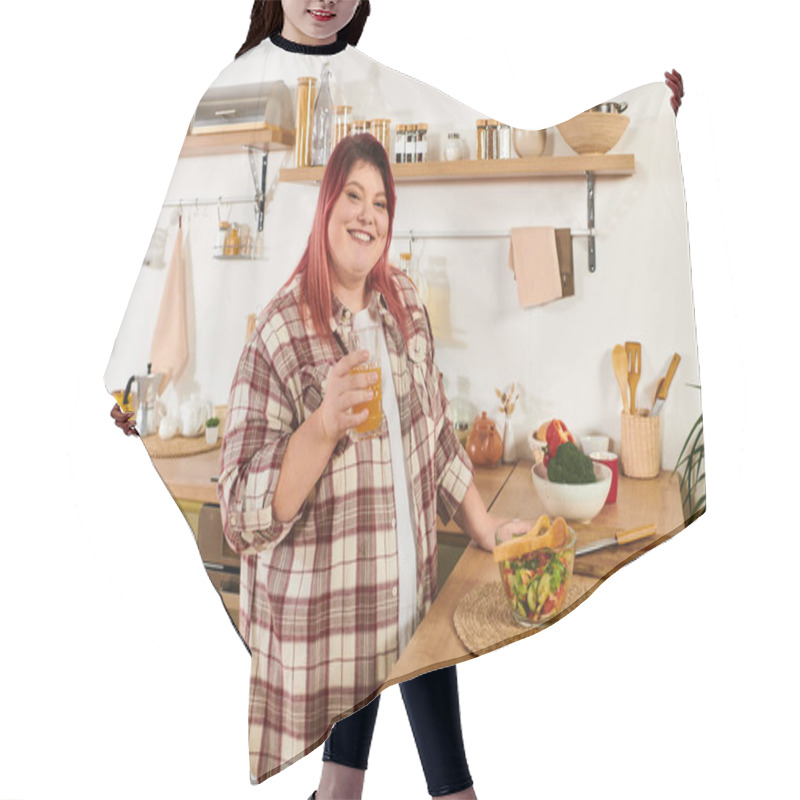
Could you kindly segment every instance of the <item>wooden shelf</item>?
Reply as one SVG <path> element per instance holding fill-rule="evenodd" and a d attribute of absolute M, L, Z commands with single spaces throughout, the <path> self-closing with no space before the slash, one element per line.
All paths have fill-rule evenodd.
<path fill-rule="evenodd" d="M 228 131 L 216 133 L 187 134 L 179 157 L 186 157 L 241 153 L 244 147 L 253 147 L 264 151 L 285 150 L 291 149 L 294 145 L 294 131 L 268 126 L 262 129 L 239 131 Z"/>
<path fill-rule="evenodd" d="M 590 171 L 598 175 L 632 175 L 635 169 L 635 159 L 633 154 L 613 154 L 609 155 L 521 158 L 485 160 L 433 161 L 408 164 L 392 164 L 392 171 L 396 182 L 503 179 L 516 179 L 536 177 L 583 176 L 585 172 Z M 320 182 L 324 170 L 322 166 L 301 168 L 285 168 L 280 170 L 280 180 L 287 182 Z"/>

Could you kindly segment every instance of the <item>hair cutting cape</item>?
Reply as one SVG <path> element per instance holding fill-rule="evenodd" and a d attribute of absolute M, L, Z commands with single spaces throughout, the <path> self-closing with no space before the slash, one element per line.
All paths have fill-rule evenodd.
<path fill-rule="evenodd" d="M 473 467 L 462 449 L 441 455 L 450 469 L 419 518 L 438 519 L 435 531 L 418 531 L 418 617 L 409 646 L 402 648 L 396 631 L 397 548 L 395 528 L 345 514 L 327 536 L 307 537 L 311 500 L 291 524 L 270 534 L 271 500 L 280 449 L 254 453 L 252 471 L 232 510 L 221 475 L 220 444 L 206 444 L 203 423 L 212 414 L 220 419 L 221 440 L 240 424 L 248 398 L 231 386 L 244 352 L 276 353 L 274 340 L 296 324 L 290 305 L 269 305 L 298 263 L 312 227 L 320 176 L 296 181 L 294 148 L 271 146 L 262 188 L 263 150 L 220 146 L 213 134 L 191 134 L 179 161 L 108 365 L 104 381 L 109 392 L 122 390 L 133 376 L 164 373 L 158 395 L 136 399 L 155 432 L 141 438 L 161 476 L 193 528 L 211 579 L 253 657 L 249 722 L 252 782 L 263 781 L 322 743 L 334 722 L 371 700 L 383 687 L 432 669 L 461 661 L 542 630 L 520 625 L 510 613 L 547 617 L 547 599 L 558 595 L 564 617 L 620 566 L 681 530 L 704 509 L 699 379 L 684 195 L 674 119 L 667 88 L 659 81 L 615 97 L 629 123 L 607 155 L 579 162 L 560 129 L 549 127 L 539 161 L 524 161 L 498 136 L 499 159 L 478 163 L 477 121 L 487 116 L 348 47 L 335 53 L 293 52 L 268 39 L 224 69 L 211 88 L 223 113 L 226 96 L 248 98 L 292 131 L 298 77 L 319 77 L 326 61 L 333 75 L 333 103 L 351 105 L 353 119 L 391 119 L 390 161 L 395 162 L 395 125 L 427 123 L 427 164 L 396 170 L 397 198 L 391 263 L 409 251 L 413 284 L 405 282 L 410 305 L 421 299 L 404 358 L 413 379 L 440 385 L 444 425 L 471 421 L 485 410 L 504 439 L 505 464 Z M 650 536 L 575 557 L 573 577 L 565 585 L 559 568 L 536 562 L 526 571 L 470 545 L 450 519 L 471 475 L 493 515 L 534 520 L 546 509 L 530 471 L 543 452 L 533 434 L 548 420 L 561 419 L 583 449 L 612 451 L 620 458 L 616 501 L 568 520 L 580 547 L 646 525 Z M 649 412 L 675 353 L 681 359 L 659 414 L 626 414 L 612 363 L 614 345 L 642 344 L 635 405 Z M 312 409 L 313 369 L 295 387 L 277 386 L 287 404 L 269 401 L 264 411 L 297 426 Z M 346 436 L 333 456 L 356 471 L 357 442 Z M 519 398 L 508 422 L 498 406 L 498 395 L 513 384 Z M 466 145 L 465 160 L 444 162 L 451 132 Z M 238 257 L 222 223 L 237 224 L 246 251 Z M 412 373 L 428 354 L 435 358 L 436 371 Z M 258 231 L 258 197 L 263 188 L 263 231 Z M 620 114 L 606 113 L 602 124 L 620 122 Z M 327 571 L 325 581 L 310 574 L 316 566 Z M 408 389 L 395 377 L 398 399 Z M 230 516 L 248 521 L 237 529 Z M 372 572 L 358 565 L 371 558 Z"/>

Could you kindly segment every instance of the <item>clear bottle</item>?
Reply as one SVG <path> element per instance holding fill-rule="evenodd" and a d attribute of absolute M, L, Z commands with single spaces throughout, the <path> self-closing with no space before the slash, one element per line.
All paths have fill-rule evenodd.
<path fill-rule="evenodd" d="M 311 162 L 313 166 L 326 166 L 330 156 L 333 138 L 333 106 L 330 85 L 331 72 L 328 62 L 324 62 L 322 71 L 321 82 L 314 105 L 312 143 L 311 150 Z"/>

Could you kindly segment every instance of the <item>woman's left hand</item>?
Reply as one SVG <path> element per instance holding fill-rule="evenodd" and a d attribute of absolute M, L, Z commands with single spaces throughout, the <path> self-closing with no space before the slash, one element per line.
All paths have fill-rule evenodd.
<path fill-rule="evenodd" d="M 665 72 L 666 84 L 671 90 L 673 95 L 670 101 L 676 116 L 681 103 L 681 99 L 684 95 L 683 81 L 680 73 L 673 69 L 671 72 Z"/>

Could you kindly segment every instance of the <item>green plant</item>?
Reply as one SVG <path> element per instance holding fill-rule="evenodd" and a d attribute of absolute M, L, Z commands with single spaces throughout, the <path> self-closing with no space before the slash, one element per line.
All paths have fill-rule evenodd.
<path fill-rule="evenodd" d="M 219 426 L 220 422 L 219 418 L 215 417 L 210 417 L 212 418 L 207 419 L 205 423 L 207 428 L 211 428 Z"/>
<path fill-rule="evenodd" d="M 706 501 L 703 424 L 703 417 L 702 412 L 693 425 L 684 443 L 672 475 L 677 473 L 681 475 L 680 488 L 685 520 L 701 515 L 705 511 Z"/>

